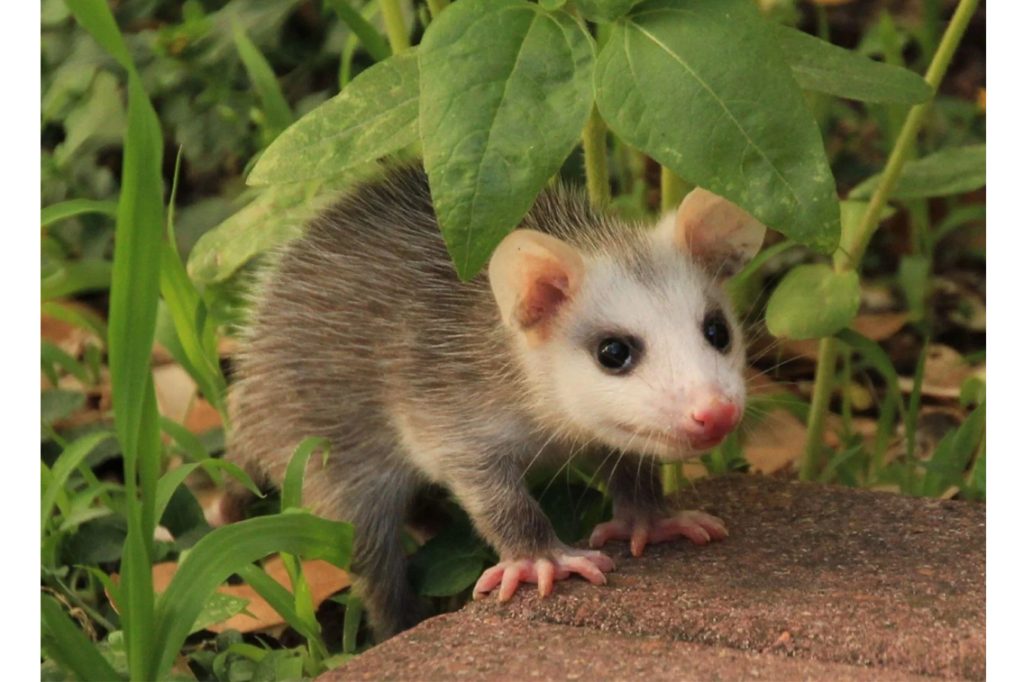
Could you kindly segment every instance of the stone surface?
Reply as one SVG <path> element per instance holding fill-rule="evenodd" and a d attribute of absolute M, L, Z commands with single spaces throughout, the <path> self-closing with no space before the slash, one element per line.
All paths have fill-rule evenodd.
<path fill-rule="evenodd" d="M 985 508 L 978 504 L 930 500 L 738 475 L 703 481 L 684 495 L 683 505 L 720 515 L 730 526 L 730 538 L 702 548 L 683 542 L 651 546 L 640 560 L 628 556 L 623 543 L 606 548 L 619 565 L 606 586 L 596 587 L 575 579 L 557 584 L 554 595 L 541 601 L 533 590 L 522 591 L 507 605 L 486 598 L 457 613 L 438 618 L 367 652 L 332 674 L 331 679 L 526 678 L 598 677 L 603 679 L 642 676 L 660 679 L 913 679 L 915 675 L 973 679 L 985 678 Z"/>

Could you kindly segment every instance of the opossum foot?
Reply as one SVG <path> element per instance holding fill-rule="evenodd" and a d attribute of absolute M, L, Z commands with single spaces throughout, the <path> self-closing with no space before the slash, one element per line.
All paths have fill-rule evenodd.
<path fill-rule="evenodd" d="M 577 574 L 594 584 L 602 585 L 607 583 L 606 573 L 615 570 L 614 562 L 607 556 L 599 551 L 575 549 L 566 547 L 556 550 L 547 556 L 535 558 L 503 560 L 483 573 L 474 587 L 474 600 L 499 587 L 498 600 L 503 603 L 511 598 L 521 583 L 536 583 L 541 597 L 547 597 L 553 590 L 554 581 L 568 578 L 572 574 Z"/>
<path fill-rule="evenodd" d="M 724 522 L 717 517 L 700 511 L 684 511 L 665 516 L 648 517 L 637 515 L 614 519 L 596 526 L 590 538 L 589 544 L 593 548 L 601 548 L 608 540 L 629 540 L 632 555 L 636 557 L 641 556 L 647 544 L 664 542 L 679 537 L 685 537 L 699 545 L 727 537 L 728 533 Z"/>

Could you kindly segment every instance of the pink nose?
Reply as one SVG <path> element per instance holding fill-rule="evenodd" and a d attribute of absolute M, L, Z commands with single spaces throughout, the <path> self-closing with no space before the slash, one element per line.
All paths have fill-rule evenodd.
<path fill-rule="evenodd" d="M 735 403 L 714 397 L 708 402 L 694 410 L 689 417 L 684 421 L 683 430 L 692 440 L 699 444 L 714 444 L 721 440 L 737 425 L 740 415 L 739 408 Z"/>

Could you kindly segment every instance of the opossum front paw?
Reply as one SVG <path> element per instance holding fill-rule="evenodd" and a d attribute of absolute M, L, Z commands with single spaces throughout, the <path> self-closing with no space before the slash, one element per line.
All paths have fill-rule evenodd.
<path fill-rule="evenodd" d="M 641 556 L 647 544 L 664 542 L 679 537 L 685 537 L 699 545 L 727 537 L 728 533 L 724 522 L 717 517 L 700 511 L 683 511 L 667 516 L 646 517 L 637 515 L 614 519 L 596 526 L 590 538 L 590 546 L 594 548 L 602 547 L 609 540 L 629 540 L 632 555 L 636 557 Z"/>
<path fill-rule="evenodd" d="M 537 583 L 540 596 L 545 597 L 551 593 L 555 581 L 566 579 L 574 572 L 594 584 L 602 585 L 608 582 L 604 574 L 615 569 L 614 562 L 606 555 L 598 551 L 562 548 L 545 557 L 505 560 L 486 570 L 477 581 L 473 594 L 474 600 L 499 587 L 498 600 L 503 603 L 512 597 L 521 583 Z"/>

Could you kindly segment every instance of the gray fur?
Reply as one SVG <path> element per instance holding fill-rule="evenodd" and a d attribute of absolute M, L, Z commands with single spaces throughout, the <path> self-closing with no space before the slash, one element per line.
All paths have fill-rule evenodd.
<path fill-rule="evenodd" d="M 467 510 L 483 537 L 504 557 L 533 556 L 551 551 L 558 543 L 551 526 L 523 484 L 523 471 L 539 456 L 566 456 L 587 446 L 560 433 L 551 415 L 539 414 L 504 327 L 484 273 L 468 283 L 458 281 L 436 225 L 425 176 L 419 168 L 405 168 L 353 190 L 312 223 L 306 235 L 285 247 L 261 287 L 237 364 L 237 380 L 232 389 L 233 428 L 228 456 L 264 480 L 280 483 L 294 447 L 310 435 L 328 437 L 332 449 L 325 467 L 314 457 L 306 474 L 305 500 L 320 514 L 355 523 L 357 544 L 353 568 L 377 636 L 383 639 L 415 623 L 421 610 L 405 579 L 405 557 L 398 538 L 405 511 L 416 488 L 429 481 L 447 486 Z M 651 278 L 649 244 L 635 228 L 596 215 L 579 193 L 559 189 L 544 191 L 522 225 L 555 235 L 589 253 L 607 251 L 622 259 L 638 279 Z M 616 473 L 610 485 L 618 505 L 637 509 L 662 505 L 657 470 L 650 461 L 624 460 L 615 452 L 605 459 Z"/>

